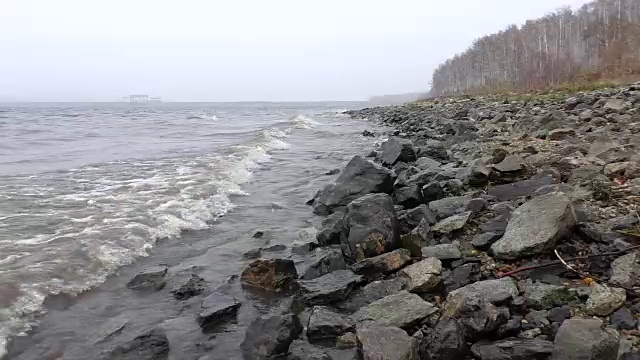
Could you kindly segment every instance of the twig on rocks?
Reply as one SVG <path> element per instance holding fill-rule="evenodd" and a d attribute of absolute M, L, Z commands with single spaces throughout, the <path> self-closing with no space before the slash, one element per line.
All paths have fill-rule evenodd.
<path fill-rule="evenodd" d="M 576 273 L 582 277 L 583 279 L 586 278 L 592 278 L 597 281 L 601 282 L 601 280 L 594 276 L 587 274 L 576 269 L 572 266 L 568 264 L 565 260 L 563 260 L 559 253 L 557 249 L 555 249 L 554 252 L 559 261 L 569 270 Z"/>

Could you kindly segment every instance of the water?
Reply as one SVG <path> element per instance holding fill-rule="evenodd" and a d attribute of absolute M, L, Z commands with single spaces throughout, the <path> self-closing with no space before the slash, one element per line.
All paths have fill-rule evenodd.
<path fill-rule="evenodd" d="M 242 252 L 262 244 L 249 235 L 258 228 L 266 231 L 265 242 L 291 244 L 301 230 L 317 223 L 304 201 L 332 178 L 323 175 L 326 171 L 341 167 L 354 154 L 366 152 L 372 141 L 359 135 L 368 124 L 339 115 L 342 110 L 363 106 L 357 103 L 272 104 L 268 103 L 224 104 L 166 104 L 141 105 L 121 104 L 53 104 L 0 106 L 0 270 L 0 358 L 6 351 L 8 337 L 14 338 L 9 350 L 10 358 L 35 359 L 53 351 L 62 351 L 66 358 L 83 358 L 86 321 L 100 321 L 134 312 L 126 321 L 131 331 L 150 325 L 187 321 L 179 304 L 170 303 L 158 310 L 155 298 L 144 308 L 145 299 L 131 299 L 123 284 L 135 270 L 146 264 L 165 263 L 172 265 L 172 270 L 178 277 L 182 270 L 195 270 L 209 282 L 218 283 L 243 269 Z M 217 345 L 232 358 L 234 346 Z M 55 307 L 60 298 L 72 300 Z M 179 344 L 189 345 L 187 340 L 175 340 Z M 119 304 L 120 310 L 113 310 L 114 302 Z M 177 311 L 172 317 L 167 307 Z"/>

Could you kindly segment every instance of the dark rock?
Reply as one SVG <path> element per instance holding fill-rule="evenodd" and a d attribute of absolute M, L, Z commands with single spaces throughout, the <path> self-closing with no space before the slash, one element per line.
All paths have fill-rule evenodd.
<path fill-rule="evenodd" d="M 145 269 L 138 273 L 128 282 L 126 286 L 131 289 L 137 290 L 141 290 L 156 291 L 160 290 L 166 286 L 165 276 L 168 270 L 167 266 L 160 265 L 158 266 L 153 266 Z"/>
<path fill-rule="evenodd" d="M 560 129 L 551 130 L 548 134 L 547 138 L 548 140 L 557 141 L 565 140 L 565 139 L 576 136 L 576 132 L 574 129 L 568 128 L 558 128 Z"/>
<path fill-rule="evenodd" d="M 400 239 L 400 248 L 408 249 L 412 257 L 422 257 L 422 248 L 434 242 L 430 227 L 425 220 L 421 220 L 423 221 L 413 230 L 408 234 L 402 235 Z"/>
<path fill-rule="evenodd" d="M 438 219 L 443 219 L 455 215 L 458 211 L 462 210 L 471 199 L 470 197 L 466 196 L 459 196 L 455 197 L 451 197 L 429 202 L 429 209 L 436 213 Z"/>
<path fill-rule="evenodd" d="M 394 183 L 394 188 L 398 188 L 407 186 L 409 185 L 409 181 L 410 179 L 421 171 L 419 168 L 415 167 L 410 167 L 405 170 L 400 171 L 398 174 L 397 178 Z"/>
<path fill-rule="evenodd" d="M 169 341 L 163 329 L 155 328 L 140 335 L 139 335 L 132 340 L 118 346 L 114 349 L 105 357 L 102 359 L 125 360 L 155 360 L 168 359 L 170 347 Z"/>
<path fill-rule="evenodd" d="M 264 236 L 264 232 L 260 231 L 258 231 L 254 233 L 252 237 L 255 238 L 262 238 Z"/>
<path fill-rule="evenodd" d="M 557 333 L 554 342 L 554 347 L 551 360 L 576 360 L 580 359 L 599 360 L 617 360 L 619 341 L 619 335 L 615 330 L 602 328 L 603 322 L 598 319 L 589 319 L 574 318 L 564 321 Z"/>
<path fill-rule="evenodd" d="M 382 155 L 381 153 L 381 160 L 384 165 L 393 165 L 399 161 L 402 161 L 407 163 L 416 161 L 417 159 L 416 153 L 412 142 L 408 140 L 393 137 L 381 144 Z"/>
<path fill-rule="evenodd" d="M 347 165 L 334 184 L 329 184 L 323 189 L 321 194 L 314 203 L 314 212 L 318 214 L 329 214 L 334 212 L 338 208 L 347 206 L 352 201 L 364 195 L 372 193 L 387 193 L 391 191 L 394 181 L 389 170 L 382 168 L 359 156 L 355 156 Z"/>
<path fill-rule="evenodd" d="M 335 175 L 340 173 L 340 170 L 338 169 L 334 169 L 330 170 L 324 173 L 324 175 L 331 176 L 331 175 Z"/>
<path fill-rule="evenodd" d="M 412 337 L 408 336 L 406 332 L 396 327 L 389 327 L 375 326 L 358 329 L 357 334 L 358 346 L 362 355 L 362 360 L 419 360 L 418 351 L 418 341 Z"/>
<path fill-rule="evenodd" d="M 389 295 L 394 294 L 406 289 L 407 285 L 407 281 L 400 277 L 391 279 L 378 281 L 375 281 L 367 285 L 363 288 L 355 291 L 353 296 L 347 301 L 338 305 L 339 308 L 347 311 L 354 312 L 367 305 L 368 305 Z"/>
<path fill-rule="evenodd" d="M 610 322 L 613 328 L 619 330 L 632 330 L 637 329 L 637 320 L 634 318 L 632 313 L 625 307 L 619 309 L 610 315 Z"/>
<path fill-rule="evenodd" d="M 425 145 L 420 147 L 418 151 L 418 156 L 421 157 L 427 156 L 434 159 L 441 161 L 449 161 L 449 156 L 443 143 L 439 141 L 435 140 L 429 140 Z"/>
<path fill-rule="evenodd" d="M 402 268 L 411 261 L 411 255 L 408 249 L 398 249 L 391 252 L 362 260 L 352 265 L 351 268 L 356 274 L 363 275 L 368 280 L 376 280 L 381 278 L 388 274 L 396 271 Z"/>
<path fill-rule="evenodd" d="M 312 280 L 305 280 L 300 282 L 302 293 L 302 298 L 304 302 L 310 305 L 320 305 L 329 304 L 340 301 L 345 300 L 358 284 L 362 282 L 363 278 L 349 270 L 338 270 Z"/>
<path fill-rule="evenodd" d="M 472 239 L 471 244 L 475 247 L 481 250 L 484 250 L 488 248 L 496 241 L 502 236 L 492 232 L 488 232 L 486 233 L 478 234 Z"/>
<path fill-rule="evenodd" d="M 398 220 L 400 228 L 401 233 L 404 234 L 411 232 L 414 229 L 424 220 L 428 225 L 434 225 L 436 222 L 435 214 L 430 210 L 428 206 L 423 204 L 413 209 L 401 211 L 398 212 Z"/>
<path fill-rule="evenodd" d="M 513 280 L 508 277 L 495 280 L 488 280 L 476 282 L 453 291 L 447 297 L 455 296 L 455 294 L 462 293 L 468 297 L 480 297 L 496 305 L 504 304 L 519 295 L 519 292 Z"/>
<path fill-rule="evenodd" d="M 421 344 L 420 349 L 422 359 L 439 360 L 464 359 L 470 354 L 470 350 L 465 339 L 466 334 L 462 325 L 452 319 L 439 321 L 435 328 L 426 336 Z"/>
<path fill-rule="evenodd" d="M 262 251 L 267 252 L 281 252 L 287 249 L 287 246 L 283 244 L 276 244 L 271 246 L 263 248 L 262 247 Z"/>
<path fill-rule="evenodd" d="M 540 328 L 550 325 L 550 321 L 548 319 L 548 312 L 545 310 L 536 311 L 538 310 L 532 310 L 525 316 L 525 320 L 527 321 L 529 325 Z"/>
<path fill-rule="evenodd" d="M 336 244 L 340 244 L 340 236 L 342 231 L 343 223 L 344 213 L 340 212 L 337 212 L 330 215 L 323 220 L 321 227 L 318 232 L 316 238 L 320 246 L 324 246 Z"/>
<path fill-rule="evenodd" d="M 407 185 L 415 185 L 421 188 L 426 185 L 433 181 L 441 181 L 439 180 L 435 180 L 436 176 L 441 173 L 440 169 L 428 169 L 419 172 L 412 176 L 407 180 Z"/>
<path fill-rule="evenodd" d="M 276 315 L 264 317 L 260 317 L 254 320 L 247 328 L 244 339 L 240 346 L 245 359 L 250 360 L 260 360 L 274 358 L 278 356 L 287 354 L 290 346 L 293 341 L 297 339 L 303 328 L 297 316 L 292 314 Z"/>
<path fill-rule="evenodd" d="M 423 202 L 421 189 L 415 184 L 404 187 L 398 189 L 393 192 L 392 197 L 395 204 L 400 205 L 406 208 L 412 208 L 418 206 Z"/>
<path fill-rule="evenodd" d="M 341 250 L 333 249 L 325 253 L 313 254 L 317 259 L 308 267 L 300 278 L 304 280 L 312 280 L 336 270 L 346 270 L 346 265 Z"/>
<path fill-rule="evenodd" d="M 493 304 L 481 297 L 474 297 L 466 296 L 463 292 L 459 292 L 448 296 L 441 315 L 440 321 L 445 321 L 452 319 L 456 321 L 463 326 L 467 339 L 477 341 L 485 338 L 498 329 L 500 325 L 505 324 L 508 320 L 508 314 L 502 314 Z"/>
<path fill-rule="evenodd" d="M 435 313 L 439 310 L 430 303 L 425 301 L 417 295 L 403 290 L 373 302 L 357 311 L 353 316 L 357 324 L 358 328 L 372 325 L 389 326 L 398 327 L 406 330 L 413 328 L 428 316 Z"/>
<path fill-rule="evenodd" d="M 456 260 L 462 258 L 462 254 L 456 245 L 452 244 L 442 244 L 438 245 L 427 247 L 422 248 L 421 252 L 422 258 L 427 258 L 431 257 L 436 258 L 440 260 Z"/>
<path fill-rule="evenodd" d="M 472 199 L 465 205 L 465 210 L 470 211 L 473 213 L 478 213 L 488 208 L 489 204 L 490 203 L 486 200 L 481 198 L 474 198 L 476 199 Z"/>
<path fill-rule="evenodd" d="M 364 130 L 362 133 L 362 136 L 367 137 L 374 137 L 376 136 L 375 133 L 372 132 L 368 130 Z"/>
<path fill-rule="evenodd" d="M 212 293 L 204 299 L 201 305 L 201 309 L 197 316 L 197 322 L 202 328 L 215 325 L 230 318 L 235 316 L 241 304 L 232 296 L 220 293 Z"/>
<path fill-rule="evenodd" d="M 566 319 L 570 319 L 572 315 L 572 311 L 570 307 L 566 305 L 561 307 L 556 307 L 550 310 L 548 316 L 549 321 L 554 322 L 563 323 Z"/>
<path fill-rule="evenodd" d="M 440 182 L 432 181 L 422 187 L 422 200 L 427 203 L 433 201 L 444 198 L 446 194 L 444 189 Z"/>
<path fill-rule="evenodd" d="M 459 266 L 453 269 L 443 280 L 443 285 L 446 293 L 450 292 L 457 289 L 480 280 L 481 275 L 480 272 L 480 264 L 471 263 Z"/>
<path fill-rule="evenodd" d="M 470 349 L 477 359 L 484 360 L 548 360 L 553 350 L 553 343 L 547 340 L 535 339 L 508 339 L 490 343 L 485 341 L 474 344 Z"/>
<path fill-rule="evenodd" d="M 495 233 L 499 238 L 503 235 L 506 230 L 508 223 L 511 218 L 511 214 L 507 215 L 501 215 L 481 225 L 480 225 L 479 229 L 483 232 L 488 233 Z"/>
<path fill-rule="evenodd" d="M 473 162 L 467 172 L 466 177 L 464 182 L 470 185 L 475 186 L 479 186 L 486 185 L 489 181 L 491 173 L 491 168 L 487 166 L 485 162 L 479 160 L 474 162 Z"/>
<path fill-rule="evenodd" d="M 329 354 L 323 349 L 319 348 L 304 341 L 300 340 L 295 340 L 290 344 L 289 351 L 289 356 L 286 360 L 333 360 Z"/>
<path fill-rule="evenodd" d="M 315 306 L 312 311 L 308 326 L 307 327 L 307 336 L 310 341 L 317 341 L 331 339 L 335 340 L 339 336 L 355 330 L 355 322 L 333 311 L 326 307 L 320 306 Z"/>
<path fill-rule="evenodd" d="M 171 292 L 177 300 L 186 300 L 194 296 L 198 295 L 204 291 L 206 283 L 204 279 L 195 274 L 191 274 L 190 278 L 186 282 L 175 289 L 171 291 Z"/>
<path fill-rule="evenodd" d="M 511 318 L 504 324 L 499 327 L 496 333 L 499 338 L 513 337 L 520 333 L 522 329 L 522 322 L 523 318 L 520 316 L 515 316 Z"/>
<path fill-rule="evenodd" d="M 396 212 L 391 197 L 385 194 L 370 194 L 355 200 L 347 206 L 347 212 L 344 219 L 343 230 L 341 237 L 341 247 L 346 261 L 351 263 L 388 252 L 397 248 L 400 236 L 400 232 Z"/>
<path fill-rule="evenodd" d="M 554 179 L 550 176 L 542 176 L 542 177 L 525 180 L 509 184 L 500 185 L 490 188 L 487 193 L 490 195 L 494 196 L 500 201 L 506 201 L 518 199 L 520 197 L 529 196 L 535 193 L 536 190 L 545 185 L 550 185 L 554 183 Z"/>
<path fill-rule="evenodd" d="M 293 261 L 286 259 L 261 259 L 253 262 L 241 273 L 241 282 L 246 285 L 270 291 L 274 291 L 278 292 L 283 291 L 287 292 L 296 289 L 297 272 Z"/>
<path fill-rule="evenodd" d="M 257 259 L 261 257 L 261 252 L 262 252 L 260 248 L 256 248 L 248 251 L 243 254 L 243 257 L 246 259 Z"/>

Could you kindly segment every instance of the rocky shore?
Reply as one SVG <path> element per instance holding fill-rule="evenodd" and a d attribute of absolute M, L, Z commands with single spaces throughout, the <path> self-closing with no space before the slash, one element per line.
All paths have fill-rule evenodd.
<path fill-rule="evenodd" d="M 396 129 L 378 149 L 369 154 L 355 155 L 335 179 L 308 201 L 314 212 L 324 218 L 313 241 L 291 245 L 291 253 L 307 258 L 303 265 L 290 257 L 270 257 L 269 252 L 257 249 L 244 255 L 253 260 L 238 278 L 244 289 L 259 296 L 278 296 L 281 300 L 270 311 L 255 318 L 246 329 L 241 348 L 244 359 L 490 360 L 639 359 L 640 275 L 640 215 L 640 83 L 628 87 L 566 96 L 457 98 L 432 100 L 399 106 L 372 108 L 346 112 L 351 116 L 384 123 Z M 204 330 L 232 321 L 244 304 L 222 287 L 205 297 L 195 320 Z M 104 356 L 113 359 L 165 359 L 171 345 L 161 329 L 152 329 Z M 156 267 L 135 276 L 128 285 L 133 289 L 152 291 L 165 287 L 166 267 Z M 187 299 L 203 292 L 203 280 L 195 276 L 173 291 L 175 299 Z M 367 131 L 362 136 L 377 136 Z"/>

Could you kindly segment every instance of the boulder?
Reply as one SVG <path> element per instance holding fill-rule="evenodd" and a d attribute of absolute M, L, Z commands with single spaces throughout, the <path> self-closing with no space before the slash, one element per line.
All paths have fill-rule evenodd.
<path fill-rule="evenodd" d="M 536 255 L 553 248 L 558 240 L 568 234 L 576 223 L 574 216 L 571 201 L 566 195 L 557 192 L 539 196 L 517 208 L 508 224 L 504 236 L 490 247 L 493 256 L 502 259 L 513 259 L 528 256 Z"/>
<path fill-rule="evenodd" d="M 567 319 L 571 318 L 572 316 L 572 310 L 570 306 L 566 305 L 560 307 L 556 307 L 550 310 L 547 316 L 548 320 L 551 322 L 556 322 L 561 323 Z"/>
<path fill-rule="evenodd" d="M 539 177 L 508 184 L 500 185 L 492 187 L 487 191 L 487 194 L 496 197 L 498 201 L 508 201 L 517 199 L 525 196 L 529 196 L 535 193 L 540 187 L 553 184 L 555 180 L 550 176 L 542 176 Z"/>
<path fill-rule="evenodd" d="M 115 348 L 106 356 L 101 359 L 108 360 L 150 360 L 167 359 L 170 349 L 170 344 L 164 330 L 160 328 L 155 328 L 137 336 L 133 339 L 120 345 Z"/>
<path fill-rule="evenodd" d="M 348 332 L 343 335 L 338 337 L 336 340 L 336 346 L 340 349 L 348 349 L 357 347 L 357 339 L 356 335 L 352 332 Z"/>
<path fill-rule="evenodd" d="M 441 260 L 457 260 L 462 258 L 462 254 L 459 249 L 455 244 L 441 244 L 433 246 L 421 248 L 421 254 L 422 258 L 435 258 Z"/>
<path fill-rule="evenodd" d="M 453 319 L 446 319 L 448 320 L 439 321 L 433 330 L 429 331 L 420 345 L 421 359 L 440 360 L 466 359 L 470 352 L 469 348 L 465 339 L 466 334 L 463 326 Z"/>
<path fill-rule="evenodd" d="M 407 282 L 404 278 L 398 277 L 386 280 L 375 281 L 367 285 L 363 288 L 355 291 L 353 295 L 346 301 L 338 305 L 339 308 L 350 312 L 354 312 L 365 306 L 370 304 L 389 295 L 394 294 L 407 288 Z"/>
<path fill-rule="evenodd" d="M 431 211 L 427 205 L 423 204 L 413 209 L 400 211 L 397 213 L 400 230 L 402 234 L 406 234 L 410 232 L 418 226 L 424 221 L 429 225 L 432 225 L 436 224 L 436 219 L 435 214 Z"/>
<path fill-rule="evenodd" d="M 391 166 L 400 161 L 407 163 L 413 162 L 417 160 L 416 152 L 412 142 L 408 140 L 391 137 L 390 139 L 382 143 L 381 148 L 382 152 L 380 156 L 382 163 L 385 165 Z"/>
<path fill-rule="evenodd" d="M 412 184 L 405 187 L 398 188 L 393 192 L 392 197 L 395 204 L 403 206 L 405 208 L 412 208 L 420 205 L 423 202 L 421 189 L 418 185 Z"/>
<path fill-rule="evenodd" d="M 611 277 L 609 282 L 614 285 L 618 285 L 627 288 L 631 288 L 640 286 L 640 257 L 638 252 L 634 252 L 618 257 L 611 265 Z"/>
<path fill-rule="evenodd" d="M 165 276 L 168 270 L 167 266 L 161 265 L 157 266 L 153 266 L 145 269 L 135 275 L 126 285 L 129 288 L 135 290 L 139 290 L 156 291 L 160 290 L 166 286 Z"/>
<path fill-rule="evenodd" d="M 404 331 L 396 327 L 372 326 L 374 327 L 359 328 L 357 332 L 358 347 L 362 355 L 362 360 L 419 360 L 418 351 L 418 344 L 417 340 L 410 336 Z"/>
<path fill-rule="evenodd" d="M 455 294 L 462 293 L 468 297 L 480 297 L 496 305 L 504 304 L 518 296 L 519 292 L 513 279 L 509 277 L 495 280 L 487 280 L 476 282 L 453 291 L 447 297 L 455 296 Z"/>
<path fill-rule="evenodd" d="M 245 336 L 240 346 L 244 359 L 251 360 L 261 360 L 268 359 L 287 354 L 290 346 L 293 341 L 298 338 L 303 329 L 297 316 L 292 314 L 285 314 L 283 315 L 275 315 L 256 318 L 246 329 Z"/>
<path fill-rule="evenodd" d="M 186 300 L 201 293 L 205 290 L 206 281 L 202 278 L 195 274 L 191 274 L 188 280 L 177 288 L 171 291 L 175 299 L 180 300 Z"/>
<path fill-rule="evenodd" d="M 564 286 L 558 285 L 554 285 L 541 282 L 533 282 L 530 280 L 524 284 L 524 297 L 526 305 L 531 308 L 540 310 L 545 309 L 550 309 L 558 303 L 566 303 L 574 299 L 574 297 L 569 290 L 569 289 Z"/>
<path fill-rule="evenodd" d="M 592 319 L 572 318 L 563 322 L 556 335 L 551 360 L 617 360 L 620 335 L 614 329 L 603 329 L 603 322 L 598 319 Z"/>
<path fill-rule="evenodd" d="M 241 305 L 233 296 L 221 293 L 212 293 L 203 300 L 200 311 L 197 316 L 197 323 L 203 328 L 215 325 L 232 317 L 236 316 L 237 312 Z"/>
<path fill-rule="evenodd" d="M 347 206 L 350 202 L 364 195 L 372 193 L 389 193 L 392 189 L 394 180 L 390 171 L 375 164 L 359 156 L 355 156 L 348 164 L 336 181 L 332 184 L 327 185 L 322 191 L 320 195 L 314 202 L 314 213 L 322 215 L 333 213 L 336 209 Z"/>
<path fill-rule="evenodd" d="M 430 202 L 428 206 L 431 211 L 435 213 L 438 219 L 442 219 L 447 218 L 454 215 L 458 212 L 462 212 L 466 205 L 472 198 L 468 196 L 457 196 L 455 197 L 450 197 Z"/>
<path fill-rule="evenodd" d="M 421 191 L 422 195 L 422 200 L 426 203 L 444 198 L 446 197 L 446 193 L 444 188 L 441 183 L 436 181 L 432 181 L 423 186 Z"/>
<path fill-rule="evenodd" d="M 312 280 L 308 280 L 300 281 L 300 285 L 302 293 L 302 298 L 304 302 L 310 305 L 320 305 L 329 304 L 340 301 L 345 300 L 358 284 L 362 283 L 363 277 L 355 274 L 349 270 L 338 270 Z"/>
<path fill-rule="evenodd" d="M 441 261 L 435 258 L 427 258 L 419 262 L 408 266 L 400 271 L 400 275 L 408 280 L 408 290 L 412 292 L 428 292 L 434 290 L 439 284 L 441 280 L 440 276 L 442 269 Z"/>
<path fill-rule="evenodd" d="M 440 321 L 446 321 L 452 319 L 458 322 L 463 327 L 465 335 L 468 340 L 478 341 L 486 338 L 508 320 L 508 315 L 504 316 L 497 307 L 481 297 L 469 297 L 460 292 L 448 297 L 442 311 Z"/>
<path fill-rule="evenodd" d="M 492 342 L 482 341 L 472 345 L 471 350 L 473 354 L 477 359 L 484 360 L 548 360 L 552 353 L 553 349 L 553 343 L 549 341 L 535 338 L 537 339 L 509 339 Z"/>
<path fill-rule="evenodd" d="M 485 232 L 487 233 L 478 234 L 472 239 L 471 243 L 476 249 L 484 250 L 488 248 L 499 239 L 501 236 L 495 233 L 491 232 Z"/>
<path fill-rule="evenodd" d="M 289 355 L 288 360 L 333 360 L 332 358 L 325 350 L 310 344 L 304 341 L 300 340 L 294 340 L 291 344 L 289 348 Z"/>
<path fill-rule="evenodd" d="M 586 312 L 592 315 L 603 316 L 608 316 L 623 305 L 626 300 L 626 293 L 625 289 L 592 283 L 591 286 L 591 293 L 586 303 Z"/>
<path fill-rule="evenodd" d="M 509 155 L 504 160 L 497 164 L 493 164 L 493 168 L 499 172 L 504 173 L 517 172 L 522 171 L 525 166 L 524 161 L 521 156 L 517 155 Z"/>
<path fill-rule="evenodd" d="M 251 263 L 241 274 L 241 282 L 245 285 L 254 287 L 269 291 L 280 292 L 287 292 L 295 290 L 297 286 L 296 280 L 298 275 L 293 261 L 288 259 L 259 259 Z"/>
<path fill-rule="evenodd" d="M 454 290 L 458 289 L 471 283 L 479 281 L 481 277 L 480 268 L 480 264 L 474 263 L 470 263 L 459 266 L 455 268 L 451 271 L 444 277 L 442 282 L 444 289 L 447 294 Z"/>
<path fill-rule="evenodd" d="M 369 280 L 375 280 L 381 278 L 402 268 L 411 261 L 411 255 L 408 249 L 398 249 L 391 252 L 362 260 L 352 265 L 351 268 L 356 274 L 362 275 Z"/>
<path fill-rule="evenodd" d="M 440 141 L 436 140 L 428 140 L 424 145 L 419 147 L 418 152 L 418 156 L 421 157 L 427 156 L 431 158 L 435 159 L 439 161 L 445 161 L 443 162 L 449 161 L 449 156 L 446 150 L 445 144 Z"/>
<path fill-rule="evenodd" d="M 451 216 L 444 219 L 437 223 L 431 230 L 442 234 L 448 234 L 462 229 L 467 223 L 472 213 L 471 210 L 463 213 L 456 215 Z"/>
<path fill-rule="evenodd" d="M 637 321 L 634 317 L 632 313 L 626 307 L 622 307 L 610 315 L 610 321 L 611 325 L 614 329 L 621 330 L 633 330 L 637 329 Z"/>
<path fill-rule="evenodd" d="M 323 219 L 320 229 L 318 231 L 316 239 L 320 246 L 326 246 L 336 244 L 340 244 L 340 237 L 342 232 L 343 224 L 344 213 L 340 212 L 336 212 Z"/>
<path fill-rule="evenodd" d="M 409 250 L 412 257 L 422 257 L 422 248 L 434 243 L 433 235 L 432 235 L 430 226 L 428 224 L 425 220 L 421 220 L 423 221 L 414 229 L 410 233 L 402 235 L 400 238 L 400 242 L 399 247 Z"/>
<path fill-rule="evenodd" d="M 337 270 L 346 270 L 346 265 L 341 250 L 336 249 L 332 249 L 326 252 L 317 253 L 313 255 L 316 260 L 308 267 L 300 278 L 303 280 L 311 280 Z"/>
<path fill-rule="evenodd" d="M 388 252 L 397 248 L 400 236 L 399 224 L 393 203 L 390 196 L 385 194 L 370 194 L 353 201 L 347 207 L 347 211 L 344 220 L 341 238 L 341 246 L 346 262 L 351 263 Z"/>
<path fill-rule="evenodd" d="M 359 329 L 363 326 L 375 325 L 399 327 L 406 330 L 411 329 L 418 325 L 423 320 L 430 315 L 435 313 L 439 310 L 430 303 L 425 301 L 417 295 L 404 290 L 397 293 L 390 295 L 371 303 L 357 311 L 353 316 Z"/>
<path fill-rule="evenodd" d="M 344 334 L 355 330 L 355 322 L 350 319 L 346 318 L 330 309 L 322 306 L 315 306 L 312 311 L 307 328 L 307 337 L 310 341 L 333 340 Z"/>

